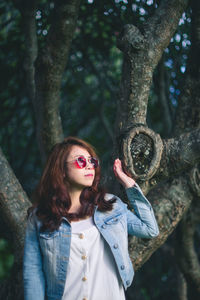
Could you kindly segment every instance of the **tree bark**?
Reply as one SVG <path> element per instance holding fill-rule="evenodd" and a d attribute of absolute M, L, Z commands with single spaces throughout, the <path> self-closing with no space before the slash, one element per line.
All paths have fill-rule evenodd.
<path fill-rule="evenodd" d="M 26 212 L 28 208 L 31 204 L 20 184 L 14 174 L 2 152 L 0 148 L 0 198 L 1 218 L 5 227 L 3 228 L 6 233 L 6 237 L 12 243 L 14 255 L 14 265 L 11 273 L 11 277 L 3 282 L 0 287 L 0 299 L 5 299 L 12 300 L 13 298 L 13 294 L 16 300 L 24 298 L 22 293 L 23 289 L 22 286 L 23 282 L 22 277 L 22 255 L 23 249 L 25 228 L 26 218 Z"/>

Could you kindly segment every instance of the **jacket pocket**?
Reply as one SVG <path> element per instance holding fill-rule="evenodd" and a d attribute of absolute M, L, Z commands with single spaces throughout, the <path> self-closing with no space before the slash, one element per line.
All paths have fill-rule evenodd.
<path fill-rule="evenodd" d="M 119 223 L 122 218 L 122 214 L 117 214 L 119 215 L 111 216 L 108 218 L 104 219 L 105 224 L 110 225 L 114 225 Z"/>
<path fill-rule="evenodd" d="M 41 232 L 39 233 L 39 237 L 45 239 L 51 239 L 59 235 L 59 232 L 58 231 L 54 231 L 52 232 Z"/>
<path fill-rule="evenodd" d="M 47 254 L 47 252 L 50 252 L 55 253 L 59 243 L 58 244 L 59 232 L 57 231 L 53 231 L 55 232 L 40 232 L 39 235 L 40 245 L 43 253 Z"/>

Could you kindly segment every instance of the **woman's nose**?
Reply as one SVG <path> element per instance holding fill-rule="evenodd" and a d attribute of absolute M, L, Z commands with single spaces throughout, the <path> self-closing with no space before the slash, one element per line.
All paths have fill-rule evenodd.
<path fill-rule="evenodd" d="M 88 160 L 86 166 L 87 169 L 94 169 L 94 165 L 93 164 L 90 160 Z"/>

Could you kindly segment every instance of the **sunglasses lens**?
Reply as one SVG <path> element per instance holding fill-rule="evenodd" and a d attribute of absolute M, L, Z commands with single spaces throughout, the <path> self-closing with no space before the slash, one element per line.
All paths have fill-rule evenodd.
<path fill-rule="evenodd" d="M 78 157 L 76 161 L 77 161 L 77 164 L 79 168 L 84 168 L 86 165 L 86 159 L 83 157 Z"/>
<path fill-rule="evenodd" d="M 98 159 L 92 157 L 90 160 L 90 163 L 95 167 L 93 168 L 97 168 L 99 164 Z"/>

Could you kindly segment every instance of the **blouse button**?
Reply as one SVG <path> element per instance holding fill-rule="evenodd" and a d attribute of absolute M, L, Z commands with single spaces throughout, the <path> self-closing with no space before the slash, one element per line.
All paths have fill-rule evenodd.
<path fill-rule="evenodd" d="M 124 270 L 125 268 L 125 266 L 123 265 L 121 265 L 121 270 Z"/>
<path fill-rule="evenodd" d="M 80 239 L 83 239 L 84 237 L 83 233 L 80 233 L 79 236 Z"/>
<path fill-rule="evenodd" d="M 88 279 L 84 276 L 82 279 L 82 281 L 86 281 Z"/>
<path fill-rule="evenodd" d="M 82 255 L 82 260 L 85 260 L 87 258 L 86 255 Z"/>
<path fill-rule="evenodd" d="M 82 300 L 87 300 L 87 298 L 83 298 Z"/>
<path fill-rule="evenodd" d="M 118 248 L 118 244 L 114 244 L 113 248 L 114 246 L 114 249 L 117 249 Z"/>
<path fill-rule="evenodd" d="M 127 279 L 126 284 L 129 285 L 130 283 L 129 279 L 128 281 Z"/>
<path fill-rule="evenodd" d="M 105 223 L 104 225 L 103 223 L 102 228 L 105 229 L 106 227 Z"/>

